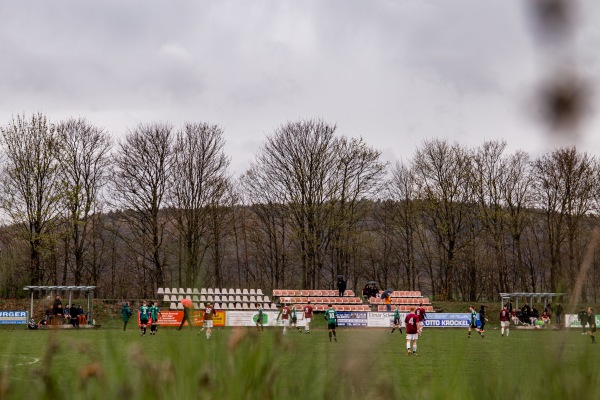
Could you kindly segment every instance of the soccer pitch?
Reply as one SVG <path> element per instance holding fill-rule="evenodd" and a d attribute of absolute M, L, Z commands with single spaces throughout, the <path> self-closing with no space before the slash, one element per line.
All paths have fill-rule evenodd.
<path fill-rule="evenodd" d="M 418 356 L 407 356 L 405 336 L 382 329 L 337 328 L 338 343 L 330 343 L 326 329 L 313 329 L 309 335 L 294 330 L 283 336 L 280 329 L 268 328 L 263 333 L 250 328 L 214 329 L 210 340 L 198 329 L 159 329 L 158 335 L 141 337 L 138 329 L 58 330 L 0 330 L 1 351 L 0 398 L 139 399 L 342 399 L 389 399 L 400 398 L 471 399 L 542 398 L 559 399 L 600 397 L 600 364 L 597 359 L 598 348 L 578 330 L 511 330 L 509 337 L 501 337 L 499 331 L 490 326 L 484 339 L 475 333 L 468 340 L 466 329 L 426 329 L 418 342 Z"/>

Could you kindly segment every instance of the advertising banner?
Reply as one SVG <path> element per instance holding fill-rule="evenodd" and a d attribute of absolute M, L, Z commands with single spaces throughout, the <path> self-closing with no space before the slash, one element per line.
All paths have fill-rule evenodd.
<path fill-rule="evenodd" d="M 427 313 L 426 318 L 424 322 L 424 327 L 431 327 L 452 328 L 450 327 L 468 328 L 470 321 L 470 313 Z"/>
<path fill-rule="evenodd" d="M 226 316 L 226 326 L 256 326 L 258 315 L 258 311 L 254 310 L 250 310 L 248 311 L 227 311 Z M 277 319 L 279 312 L 277 311 L 263 311 L 263 326 L 282 326 L 282 321 Z M 299 312 L 298 315 L 298 326 L 304 326 L 303 318 Z"/>
<path fill-rule="evenodd" d="M 337 311 L 337 322 L 338 326 L 342 327 L 363 327 L 367 326 L 368 320 L 368 312 L 357 312 Z"/>
<path fill-rule="evenodd" d="M 578 315 L 574 314 L 566 314 L 565 317 L 565 326 L 569 328 L 582 328 L 581 323 L 579 320 Z M 600 326 L 600 315 L 595 315 L 596 323 L 597 326 Z"/>
<path fill-rule="evenodd" d="M 28 311 L 0 311 L 0 324 L 28 324 Z"/>
<path fill-rule="evenodd" d="M 368 312 L 368 321 L 367 326 L 372 327 L 383 327 L 388 328 L 393 326 L 393 312 L 387 313 L 389 312 Z M 407 313 L 400 313 L 400 318 L 401 326 L 403 327 L 405 326 L 404 322 L 405 316 L 406 318 Z"/>

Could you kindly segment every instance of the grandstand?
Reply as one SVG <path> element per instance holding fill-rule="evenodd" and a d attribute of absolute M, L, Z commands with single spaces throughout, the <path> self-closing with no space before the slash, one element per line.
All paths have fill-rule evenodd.
<path fill-rule="evenodd" d="M 422 296 L 420 291 L 393 291 L 390 296 L 391 304 L 394 309 L 397 304 L 400 311 L 409 311 L 410 307 L 422 304 L 426 311 L 427 312 L 432 312 L 434 311 L 433 307 L 429 301 L 429 299 Z M 386 309 L 385 300 L 380 297 L 369 297 L 369 304 L 376 306 L 377 311 L 385 311 Z M 383 295 L 383 290 L 378 293 Z"/>
<path fill-rule="evenodd" d="M 336 290 L 293 290 L 275 289 L 273 292 L 273 298 L 278 298 L 278 302 L 282 304 L 293 304 L 298 308 L 302 308 L 310 301 L 316 311 L 324 311 L 328 308 L 328 304 L 332 304 L 333 308 L 338 311 L 370 311 L 370 306 L 362 302 L 361 298 L 356 296 L 352 290 L 346 290 L 343 297 L 338 296 L 339 292 Z"/>
<path fill-rule="evenodd" d="M 180 303 L 184 298 L 192 301 L 195 309 L 204 309 L 207 302 L 214 303 L 215 310 L 257 310 L 261 305 L 264 310 L 277 310 L 277 306 L 268 296 L 264 295 L 261 289 L 219 288 L 158 288 L 157 294 L 162 297 L 163 304 L 169 304 L 169 309 L 174 310 L 182 310 L 184 306 Z"/>
<path fill-rule="evenodd" d="M 298 309 L 310 302 L 317 311 L 323 311 L 327 309 L 328 304 L 332 304 L 332 307 L 338 311 L 376 311 L 385 312 L 386 308 L 385 301 L 379 297 L 373 297 L 369 298 L 369 304 L 365 304 L 361 298 L 355 295 L 352 290 L 346 290 L 343 297 L 340 297 L 337 290 L 299 290 L 273 289 L 272 297 L 280 304 L 294 304 Z M 433 307 L 429 301 L 429 299 L 422 296 L 420 291 L 395 291 L 390 295 L 391 302 L 393 309 L 397 305 L 401 312 L 409 311 L 411 306 L 422 304 L 427 312 L 434 312 Z M 383 292 L 384 291 L 380 291 L 380 296 Z"/>

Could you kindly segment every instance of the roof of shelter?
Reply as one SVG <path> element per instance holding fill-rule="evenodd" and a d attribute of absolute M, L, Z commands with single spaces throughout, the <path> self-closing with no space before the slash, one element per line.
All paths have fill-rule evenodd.
<path fill-rule="evenodd" d="M 51 286 L 26 286 L 23 288 L 24 290 L 39 291 L 52 291 L 56 290 L 63 291 L 82 291 L 86 292 L 93 291 L 97 286 L 65 286 L 53 285 Z"/>
<path fill-rule="evenodd" d="M 565 296 L 568 294 L 564 293 L 560 293 L 542 292 L 515 292 L 511 293 L 500 293 L 501 298 L 520 297 L 554 297 Z"/>

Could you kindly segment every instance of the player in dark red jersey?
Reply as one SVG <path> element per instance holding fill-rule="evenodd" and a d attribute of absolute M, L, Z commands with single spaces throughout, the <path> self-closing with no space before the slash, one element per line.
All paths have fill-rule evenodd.
<path fill-rule="evenodd" d="M 500 312 L 501 334 L 503 337 L 506 329 L 506 336 L 510 335 L 509 334 L 510 321 L 511 317 L 509 310 L 508 310 L 506 304 Z"/>
<path fill-rule="evenodd" d="M 405 318 L 405 323 L 407 335 L 406 336 L 406 341 L 407 355 L 411 355 L 411 343 L 413 356 L 417 354 L 417 341 L 419 336 L 418 331 L 418 326 L 419 316 L 415 312 L 415 306 L 411 306 L 409 314 L 408 313 Z"/>
<path fill-rule="evenodd" d="M 291 312 L 291 310 L 286 303 L 284 306 L 280 312 L 277 318 L 277 319 L 281 318 L 283 327 L 283 334 L 286 335 L 287 333 L 287 326 L 288 328 Z"/>
<path fill-rule="evenodd" d="M 305 324 L 306 322 L 305 328 L 305 332 L 306 334 L 310 333 L 310 324 L 312 317 L 314 308 L 313 307 L 310 303 L 310 301 L 308 301 L 308 303 L 303 309 Z"/>
<path fill-rule="evenodd" d="M 213 305 L 209 302 L 206 306 L 204 312 L 203 319 L 204 327 L 202 327 L 206 329 L 206 339 L 210 339 L 213 326 L 213 318 L 215 310 Z"/>
<path fill-rule="evenodd" d="M 418 307 L 415 309 L 415 313 L 419 318 L 418 325 L 417 323 L 418 330 L 418 334 L 421 335 L 423 330 L 424 324 L 424 320 L 426 316 L 426 311 L 421 302 Z"/>

